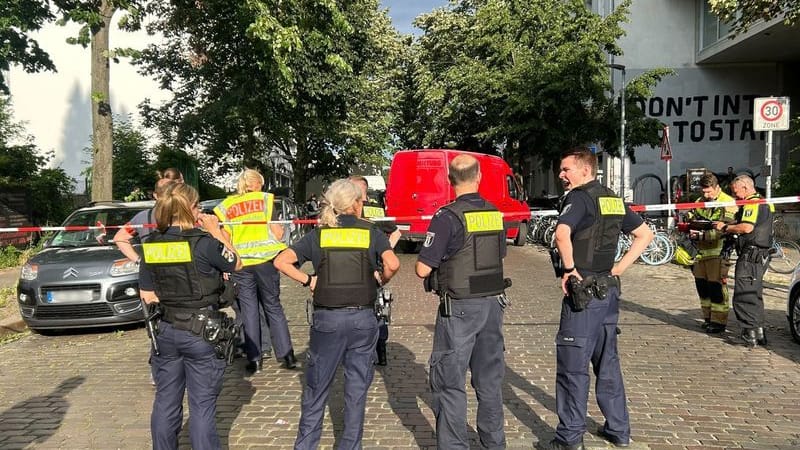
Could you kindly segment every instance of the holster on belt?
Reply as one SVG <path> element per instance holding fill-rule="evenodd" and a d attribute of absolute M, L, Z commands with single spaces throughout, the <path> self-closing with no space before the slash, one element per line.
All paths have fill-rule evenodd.
<path fill-rule="evenodd" d="M 214 347 L 215 354 L 217 358 L 226 360 L 227 364 L 231 365 L 233 361 L 233 347 L 240 328 L 235 322 L 222 311 L 204 309 L 196 310 L 186 310 L 178 308 L 166 308 L 163 314 L 164 320 L 172 324 L 174 328 L 190 332 L 195 335 L 199 336 Z"/>
<path fill-rule="evenodd" d="M 764 259 L 770 255 L 771 253 L 769 248 L 762 248 L 755 246 L 750 245 L 743 247 L 738 258 L 751 263 L 763 263 Z"/>
<path fill-rule="evenodd" d="M 566 284 L 568 294 L 565 299 L 573 312 L 579 312 L 585 309 L 593 299 L 606 300 L 610 288 L 616 288 L 621 291 L 621 283 L 617 276 L 604 275 L 588 276 L 580 280 L 576 276 L 570 275 Z"/>

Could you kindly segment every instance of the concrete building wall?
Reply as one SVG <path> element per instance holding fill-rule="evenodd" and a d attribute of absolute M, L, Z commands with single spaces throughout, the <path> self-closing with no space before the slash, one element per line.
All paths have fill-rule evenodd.
<path fill-rule="evenodd" d="M 759 174 L 765 163 L 765 133 L 753 132 L 753 97 L 789 95 L 798 90 L 795 72 L 780 62 L 705 64 L 695 64 L 699 48 L 703 0 L 634 0 L 631 6 L 630 22 L 624 25 L 627 34 L 619 43 L 625 54 L 612 61 L 626 66 L 628 81 L 645 70 L 661 67 L 674 70 L 675 74 L 664 79 L 656 86 L 653 96 L 641 105 L 647 114 L 669 125 L 673 155 L 671 175 L 685 174 L 687 169 L 702 167 L 724 173 L 729 165 L 737 171 L 746 170 Z M 636 150 L 636 161 L 629 169 L 630 183 L 647 174 L 655 174 L 665 181 L 666 164 L 660 160 L 660 150 L 643 147 Z M 775 132 L 774 137 L 773 173 L 777 175 L 787 162 L 790 148 L 795 145 L 785 132 Z M 605 15 L 615 2 L 611 0 L 599 0 L 598 12 Z M 619 75 L 612 74 L 617 92 L 620 85 Z M 756 184 L 764 187 L 764 177 L 757 177 Z M 616 162 L 611 171 L 618 171 L 620 164 Z"/>

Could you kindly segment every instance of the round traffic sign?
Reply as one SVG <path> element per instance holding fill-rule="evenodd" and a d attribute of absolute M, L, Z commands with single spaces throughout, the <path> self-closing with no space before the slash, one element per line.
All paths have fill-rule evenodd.
<path fill-rule="evenodd" d="M 770 100 L 765 102 L 760 109 L 759 113 L 762 119 L 769 122 L 773 122 L 779 120 L 783 114 L 783 105 L 779 102 L 775 100 Z"/>

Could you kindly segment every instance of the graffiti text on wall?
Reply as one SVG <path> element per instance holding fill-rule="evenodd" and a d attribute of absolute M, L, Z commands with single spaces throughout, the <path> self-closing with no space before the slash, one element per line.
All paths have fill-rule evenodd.
<path fill-rule="evenodd" d="M 655 96 L 645 100 L 637 101 L 639 107 L 649 116 L 669 124 L 673 129 L 672 136 L 680 142 L 724 141 L 764 140 L 764 133 L 754 131 L 752 118 L 754 100 L 758 95 L 716 95 L 712 96 L 704 95 L 665 97 Z M 685 120 L 686 116 L 695 116 L 696 120 Z"/>

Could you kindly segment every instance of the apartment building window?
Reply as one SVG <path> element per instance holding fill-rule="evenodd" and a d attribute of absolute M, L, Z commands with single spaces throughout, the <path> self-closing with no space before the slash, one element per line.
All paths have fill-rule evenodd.
<path fill-rule="evenodd" d="M 701 41 L 701 50 L 706 48 L 727 37 L 731 30 L 731 25 L 725 22 L 720 21 L 719 19 L 711 10 L 708 0 L 704 0 L 702 3 L 702 8 L 700 21 Z"/>

